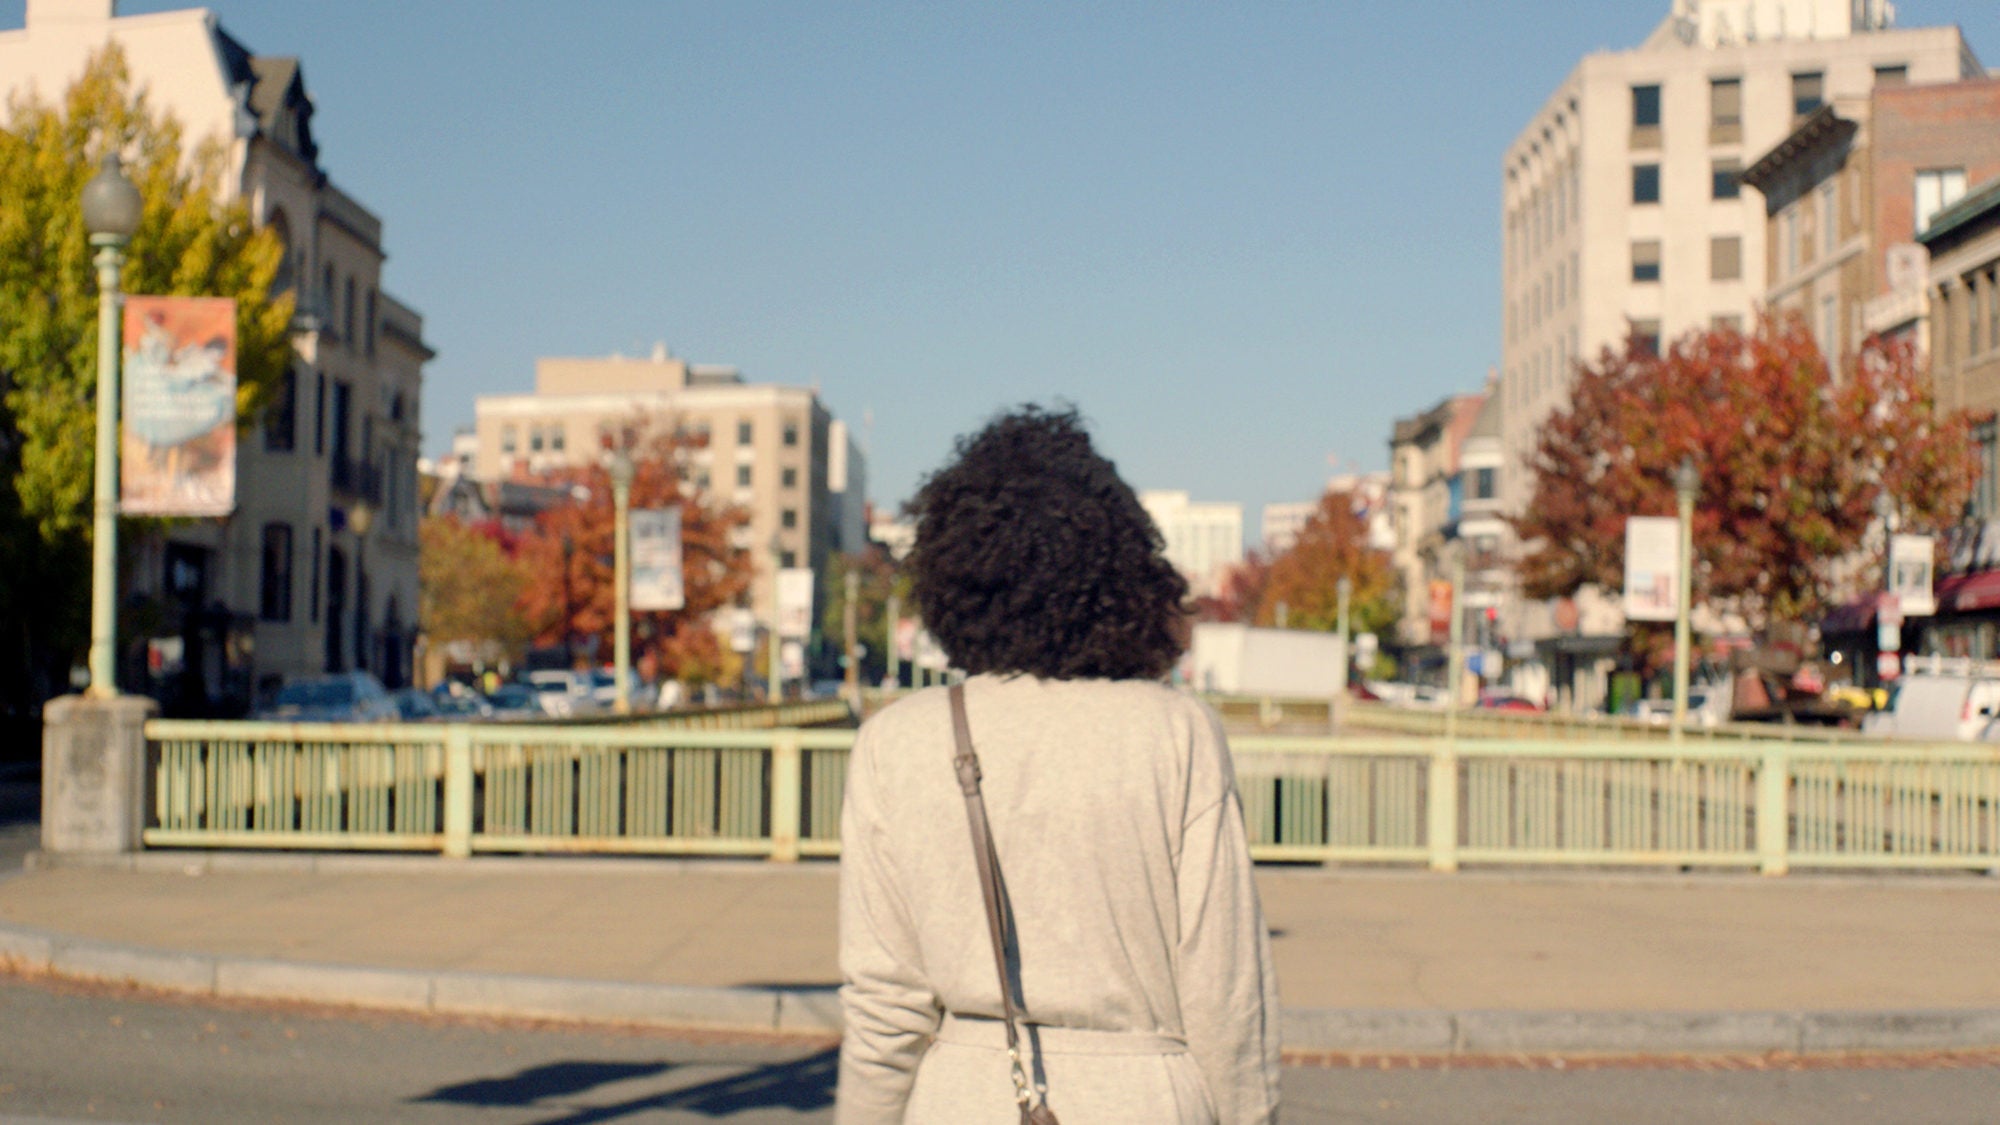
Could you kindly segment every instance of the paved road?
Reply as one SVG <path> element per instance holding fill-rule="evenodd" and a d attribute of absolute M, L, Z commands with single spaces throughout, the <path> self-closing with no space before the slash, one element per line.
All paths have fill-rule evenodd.
<path fill-rule="evenodd" d="M 564 1125 L 715 1122 L 754 1125 L 830 1122 L 835 1059 L 828 1044 L 425 1020 L 293 1008 L 224 1007 L 0 978 L 0 1124 L 19 1120 L 154 1123 L 257 1121 L 292 1125 L 501 1123 Z M 1291 1068 L 1285 1074 L 1287 1125 L 1439 1123 L 1617 1122 L 1632 1125 L 1698 1125 L 1727 1122 L 1975 1125 L 1991 1122 L 2000 1097 L 2000 1054 L 1989 1053 L 1967 1065 L 1878 1065 L 1806 1070 L 1711 1070 L 1687 1064 L 1603 1068 L 1458 1065 L 1451 1069 Z"/>

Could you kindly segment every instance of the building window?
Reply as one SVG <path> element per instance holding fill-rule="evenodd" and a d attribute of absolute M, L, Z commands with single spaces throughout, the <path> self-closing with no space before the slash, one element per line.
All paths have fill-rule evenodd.
<path fill-rule="evenodd" d="M 354 278 L 350 277 L 345 280 L 343 299 L 343 320 L 342 337 L 351 345 L 356 342 L 355 330 L 356 294 Z"/>
<path fill-rule="evenodd" d="M 296 283 L 298 256 L 294 247 L 287 216 L 282 209 L 274 208 L 267 221 L 266 226 L 278 240 L 282 248 L 280 263 L 274 274 L 271 291 L 275 295 L 292 289 Z"/>
<path fill-rule="evenodd" d="M 371 359 L 376 355 L 377 307 L 377 292 L 372 286 L 366 291 L 364 314 L 364 354 Z"/>
<path fill-rule="evenodd" d="M 1711 237 L 1711 280 L 1735 280 L 1741 278 L 1741 236 L 1729 235 Z"/>
<path fill-rule="evenodd" d="M 1921 234 L 1930 224 L 1935 215 L 1964 195 L 1966 181 L 1964 168 L 1921 169 L 1915 173 L 1913 196 L 1916 234 Z"/>
<path fill-rule="evenodd" d="M 1660 200 L 1660 167 L 1656 164 L 1643 164 L 1632 166 L 1632 203 L 1637 204 L 1657 204 Z"/>
<path fill-rule="evenodd" d="M 566 445 L 566 436 L 564 427 L 559 424 L 549 426 L 548 437 L 549 448 L 555 452 L 564 452 Z"/>
<path fill-rule="evenodd" d="M 798 521 L 796 509 L 786 508 L 781 511 L 781 527 L 786 530 L 796 529 Z"/>
<path fill-rule="evenodd" d="M 1741 141 L 1742 114 L 1742 85 L 1739 77 L 1711 79 L 1711 107 L 1710 140 L 1712 144 L 1735 143 Z"/>
<path fill-rule="evenodd" d="M 782 442 L 785 447 L 797 447 L 799 438 L 799 430 L 797 424 L 788 422 L 784 426 L 782 434 Z"/>
<path fill-rule="evenodd" d="M 265 447 L 267 451 L 289 453 L 295 449 L 298 378 L 296 370 L 288 368 L 281 374 L 273 401 L 265 416 Z"/>
<path fill-rule="evenodd" d="M 1792 95 L 1795 116 L 1804 116 L 1820 108 L 1824 101 L 1824 77 L 1822 72 L 1800 72 L 1792 75 Z"/>
<path fill-rule="evenodd" d="M 1649 148 L 1658 147 L 1660 143 L 1661 109 L 1661 88 L 1658 84 L 1636 85 L 1631 88 L 1632 100 L 1632 121 L 1631 146 L 1637 148 Z"/>
<path fill-rule="evenodd" d="M 1783 272 L 1787 276 L 1799 270 L 1801 259 L 1799 206 L 1795 203 L 1780 214 L 1780 249 Z"/>
<path fill-rule="evenodd" d="M 1837 298 L 1834 294 L 1821 297 L 1815 334 L 1823 357 L 1831 367 L 1840 351 L 1838 332 Z"/>
<path fill-rule="evenodd" d="M 1741 168 L 1740 161 L 1734 158 L 1715 160 L 1712 165 L 1712 198 L 1716 200 L 1732 200 L 1740 197 L 1740 186 Z"/>
<path fill-rule="evenodd" d="M 1634 347 L 1641 356 L 1656 357 L 1660 354 L 1660 322 L 1656 319 L 1636 319 L 1631 321 L 1631 338 Z"/>
<path fill-rule="evenodd" d="M 335 297 L 335 274 L 331 263 L 323 264 L 319 289 L 317 296 L 317 311 L 322 322 L 323 329 L 330 335 L 334 313 L 333 304 Z"/>
<path fill-rule="evenodd" d="M 794 552 L 789 550 L 781 550 L 779 553 L 779 564 L 781 568 L 789 569 L 796 566 L 796 556 Z"/>
<path fill-rule="evenodd" d="M 1984 288 L 1979 282 L 1979 278 L 1976 276 L 1965 279 L 1965 290 L 1970 298 L 1967 310 L 1967 358 L 1977 356 L 1981 351 L 1981 333 L 1982 319 L 1980 306 Z"/>
<path fill-rule="evenodd" d="M 1834 180 L 1821 185 L 1816 194 L 1821 238 L 1821 256 L 1831 257 L 1838 244 L 1839 225 L 1838 204 L 1838 184 Z"/>
<path fill-rule="evenodd" d="M 309 602 L 310 619 L 314 624 L 320 620 L 321 610 L 321 555 L 322 551 L 321 528 L 314 526 L 311 539 Z"/>
<path fill-rule="evenodd" d="M 515 454 L 518 449 L 518 432 L 516 426 L 512 424 L 503 425 L 500 432 L 499 446 L 501 453 L 507 455 Z"/>
<path fill-rule="evenodd" d="M 263 529 L 260 580 L 260 617 L 266 621 L 287 622 L 291 620 L 292 568 L 292 527 L 284 523 L 268 523 Z"/>
<path fill-rule="evenodd" d="M 752 466 L 747 463 L 736 466 L 736 482 L 738 487 L 750 487 L 752 483 Z"/>
<path fill-rule="evenodd" d="M 1472 499 L 1481 500 L 1493 499 L 1495 495 L 1495 470 L 1490 467 L 1481 467 L 1474 471 Z"/>
<path fill-rule="evenodd" d="M 737 430 L 737 444 L 742 445 L 752 444 L 754 431 L 752 421 L 747 419 L 738 421 Z"/>
<path fill-rule="evenodd" d="M 2000 268 L 1987 274 L 1988 320 L 1988 347 L 2000 348 Z"/>
<path fill-rule="evenodd" d="M 1973 514 L 1976 519 L 1984 521 L 2000 517 L 2000 428 L 1992 418 L 1973 426 L 1973 439 L 1979 471 L 1972 500 Z"/>
<path fill-rule="evenodd" d="M 1879 64 L 1874 67 L 1874 85 L 1879 86 L 1903 86 L 1908 84 L 1909 76 L 1907 64 Z"/>
<path fill-rule="evenodd" d="M 791 489 L 797 487 L 797 469 L 792 467 L 786 467 L 781 470 L 781 487 Z"/>
<path fill-rule="evenodd" d="M 1634 241 L 1631 245 L 1631 280 L 1636 283 L 1657 282 L 1661 280 L 1661 244 L 1656 240 Z"/>
<path fill-rule="evenodd" d="M 1711 318 L 1711 328 L 1716 331 L 1730 333 L 1741 333 L 1744 319 L 1738 314 L 1717 314 Z"/>
<path fill-rule="evenodd" d="M 323 373 L 317 373 L 316 379 L 315 425 L 314 446 L 315 456 L 323 456 L 325 451 L 325 422 L 327 410 L 327 379 Z"/>
<path fill-rule="evenodd" d="M 544 448 L 544 432 L 541 426 L 537 425 L 531 427 L 529 433 L 529 448 L 531 453 L 541 453 Z"/>

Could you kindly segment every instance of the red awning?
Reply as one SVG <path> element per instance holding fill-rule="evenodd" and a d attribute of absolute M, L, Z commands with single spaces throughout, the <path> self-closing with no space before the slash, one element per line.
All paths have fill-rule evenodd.
<path fill-rule="evenodd" d="M 1963 612 L 2000 608 L 2000 571 L 1984 571 L 1971 574 L 1954 575 L 1940 580 L 1936 588 L 1937 601 L 1941 609 Z"/>

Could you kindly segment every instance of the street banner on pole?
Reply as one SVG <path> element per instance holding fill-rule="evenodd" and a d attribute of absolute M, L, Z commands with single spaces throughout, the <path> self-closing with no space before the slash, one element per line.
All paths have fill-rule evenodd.
<path fill-rule="evenodd" d="M 630 512 L 631 556 L 630 608 L 640 612 L 680 610 L 685 604 L 683 580 L 680 517 L 679 507 L 637 510 Z"/>
<path fill-rule="evenodd" d="M 779 572 L 777 582 L 777 610 L 778 632 L 781 638 L 802 640 L 810 636 L 814 596 L 814 572 L 809 568 L 786 568 Z"/>
<path fill-rule="evenodd" d="M 1626 521 L 1624 612 L 1629 620 L 1672 622 L 1677 618 L 1679 575 L 1679 520 L 1673 517 L 1633 517 Z"/>
<path fill-rule="evenodd" d="M 120 510 L 126 514 L 176 516 L 226 516 L 234 509 L 236 393 L 235 301 L 227 298 L 132 296 L 125 299 L 122 329 L 122 438 L 120 454 Z"/>
<path fill-rule="evenodd" d="M 1933 583 L 1934 540 L 1930 535 L 1897 534 L 1890 537 L 1887 591 L 1899 597 L 1903 616 L 1931 616 L 1937 612 Z"/>
<path fill-rule="evenodd" d="M 1452 583 L 1446 579 L 1431 579 L 1427 588 L 1427 609 L 1428 625 L 1432 643 L 1437 644 L 1443 643 L 1448 636 L 1454 608 Z"/>

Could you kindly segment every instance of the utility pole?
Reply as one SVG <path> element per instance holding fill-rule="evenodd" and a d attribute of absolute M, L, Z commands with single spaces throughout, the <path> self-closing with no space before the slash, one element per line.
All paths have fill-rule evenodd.
<path fill-rule="evenodd" d="M 857 601 L 860 576 L 851 560 L 845 575 L 843 621 L 846 657 L 845 680 L 845 691 L 850 701 L 858 711 L 860 703 L 860 691 L 859 660 L 857 638 L 858 612 Z"/>

